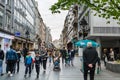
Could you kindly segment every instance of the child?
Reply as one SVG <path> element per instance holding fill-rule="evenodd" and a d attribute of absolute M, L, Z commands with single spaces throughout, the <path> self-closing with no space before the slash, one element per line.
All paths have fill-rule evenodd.
<path fill-rule="evenodd" d="M 41 58 L 39 54 L 40 53 L 36 53 L 35 60 L 35 69 L 36 67 L 37 78 L 39 78 L 40 67 L 41 59 Z"/>
<path fill-rule="evenodd" d="M 28 54 L 25 59 L 25 67 L 26 65 L 25 74 L 24 76 L 25 78 L 28 72 L 29 69 L 29 77 L 31 77 L 31 69 L 32 61 L 33 61 L 30 53 L 28 51 Z"/>

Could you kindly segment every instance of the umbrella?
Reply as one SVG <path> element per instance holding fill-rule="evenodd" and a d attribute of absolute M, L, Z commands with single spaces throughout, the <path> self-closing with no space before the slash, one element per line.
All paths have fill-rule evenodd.
<path fill-rule="evenodd" d="M 92 40 L 80 40 L 76 42 L 75 45 L 81 47 L 87 47 L 87 43 L 90 42 L 91 42 L 93 47 L 99 47 L 101 45 L 96 42 Z"/>

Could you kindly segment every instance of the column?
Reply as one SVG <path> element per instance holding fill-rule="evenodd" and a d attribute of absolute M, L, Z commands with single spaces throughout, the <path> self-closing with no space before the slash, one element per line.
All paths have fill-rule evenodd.
<path fill-rule="evenodd" d="M 100 44 L 99 48 L 98 46 L 97 49 L 98 55 L 101 59 L 101 41 L 99 37 L 96 39 L 96 42 Z"/>

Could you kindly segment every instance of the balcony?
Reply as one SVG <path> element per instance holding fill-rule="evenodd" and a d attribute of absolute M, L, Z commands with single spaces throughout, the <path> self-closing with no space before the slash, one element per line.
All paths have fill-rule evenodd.
<path fill-rule="evenodd" d="M 8 3 L 6 6 L 6 9 L 11 12 L 11 7 Z"/>

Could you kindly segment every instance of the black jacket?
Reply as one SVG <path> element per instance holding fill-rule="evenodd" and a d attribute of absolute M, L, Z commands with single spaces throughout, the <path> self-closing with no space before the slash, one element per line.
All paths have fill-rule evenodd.
<path fill-rule="evenodd" d="M 83 60 L 84 64 L 89 65 L 87 64 L 91 64 L 95 65 L 98 60 L 98 54 L 95 48 L 91 47 L 86 48 L 83 52 Z"/>
<path fill-rule="evenodd" d="M 4 60 L 4 54 L 3 50 L 0 49 L 0 59 L 3 60 Z"/>
<path fill-rule="evenodd" d="M 36 56 L 35 59 L 35 65 L 40 65 L 41 61 L 41 57 L 40 56 Z"/>

